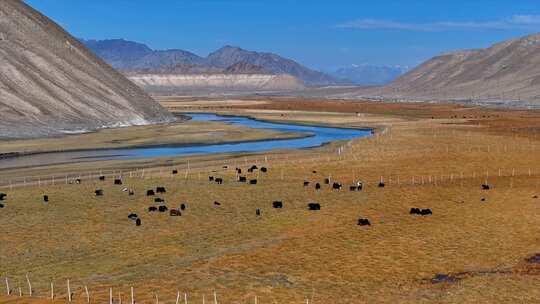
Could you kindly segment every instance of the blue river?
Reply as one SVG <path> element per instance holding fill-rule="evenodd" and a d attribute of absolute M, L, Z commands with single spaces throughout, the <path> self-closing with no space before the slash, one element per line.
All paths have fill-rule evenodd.
<path fill-rule="evenodd" d="M 212 114 L 186 114 L 194 121 L 211 121 L 243 126 L 255 129 L 268 129 L 277 131 L 301 133 L 306 136 L 298 138 L 282 139 L 272 139 L 256 141 L 201 145 L 182 145 L 176 146 L 172 145 L 153 147 L 144 147 L 74 151 L 39 153 L 0 160 L 0 169 L 37 166 L 88 161 L 105 160 L 134 159 L 181 156 L 186 155 L 201 155 L 225 153 L 240 153 L 269 151 L 279 149 L 297 149 L 318 147 L 330 142 L 342 140 L 350 140 L 356 138 L 370 136 L 373 131 L 368 129 L 355 129 L 302 125 L 290 123 L 278 123 L 263 121 L 241 116 L 228 116 Z"/>

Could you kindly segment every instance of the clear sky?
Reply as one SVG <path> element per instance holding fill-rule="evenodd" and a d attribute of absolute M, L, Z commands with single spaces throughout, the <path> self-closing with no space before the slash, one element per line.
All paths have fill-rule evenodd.
<path fill-rule="evenodd" d="M 77 37 L 89 39 L 123 38 L 144 43 L 155 49 L 178 48 L 188 50 L 203 56 L 224 45 L 232 45 L 251 50 L 274 52 L 314 68 L 328 70 L 353 64 L 396 65 L 414 66 L 439 53 L 459 49 L 486 47 L 495 42 L 540 31 L 540 0 L 326 0 L 264 0 L 27 0 L 26 2 L 57 22 Z"/>

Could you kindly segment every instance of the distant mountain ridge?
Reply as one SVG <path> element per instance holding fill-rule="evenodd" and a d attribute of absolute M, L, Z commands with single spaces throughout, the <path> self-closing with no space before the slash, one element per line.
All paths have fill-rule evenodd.
<path fill-rule="evenodd" d="M 272 53 L 248 51 L 238 47 L 225 46 L 213 52 L 206 57 L 202 57 L 190 52 L 178 49 L 164 50 L 154 50 L 143 44 L 122 39 L 100 40 L 81 40 L 84 44 L 112 66 L 120 70 L 159 70 L 185 64 L 196 65 L 205 67 L 226 69 L 238 63 L 250 64 L 254 66 L 260 66 L 266 71 L 277 75 L 282 74 L 287 74 L 295 77 L 310 85 L 327 85 L 340 83 L 340 81 L 325 73 L 310 69 L 294 61 Z"/>
<path fill-rule="evenodd" d="M 389 85 L 377 90 L 373 90 L 372 94 L 397 98 L 407 98 L 451 100 L 482 100 L 500 102 L 507 102 L 519 100 L 526 100 L 540 102 L 540 32 L 524 37 L 503 41 L 484 49 L 466 50 L 458 51 L 440 55 L 432 58 L 401 77 Z"/>
<path fill-rule="evenodd" d="M 385 85 L 395 80 L 404 74 L 409 68 L 403 67 L 364 65 L 354 65 L 354 64 L 348 67 L 344 67 L 340 68 L 335 71 L 330 73 L 335 78 L 351 82 L 353 84 L 365 86 Z"/>

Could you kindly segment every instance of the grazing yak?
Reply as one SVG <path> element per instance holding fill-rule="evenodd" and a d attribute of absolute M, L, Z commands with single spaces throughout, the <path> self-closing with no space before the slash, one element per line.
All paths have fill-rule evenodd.
<path fill-rule="evenodd" d="M 381 181 L 380 183 L 379 181 L 378 187 L 380 188 L 384 188 L 385 187 L 385 183 Z"/>
<path fill-rule="evenodd" d="M 114 185 L 122 185 L 123 183 L 121 179 L 115 179 L 114 181 Z"/>
<path fill-rule="evenodd" d="M 149 208 L 148 206 L 148 212 L 155 212 L 159 209 L 158 208 L 154 206 L 150 206 Z"/>
<path fill-rule="evenodd" d="M 361 187 L 357 186 L 350 186 L 350 191 L 360 191 L 361 189 Z"/>
<path fill-rule="evenodd" d="M 0 203 L 0 209 L 4 208 L 5 206 L 5 205 Z"/>
<path fill-rule="evenodd" d="M 245 176 L 239 176 L 239 182 L 243 182 L 243 183 L 247 182 L 247 177 Z"/>
<path fill-rule="evenodd" d="M 146 195 L 149 196 L 154 196 L 155 194 L 154 190 L 152 189 L 148 190 L 147 189 Z"/>
<path fill-rule="evenodd" d="M 483 190 L 490 190 L 490 186 L 487 184 L 483 184 L 481 185 L 482 189 Z"/>
<path fill-rule="evenodd" d="M 214 201 L 214 205 L 219 206 L 222 204 L 217 201 Z"/>
<path fill-rule="evenodd" d="M 332 186 L 333 189 L 336 190 L 341 190 L 342 186 L 340 183 L 334 182 Z"/>
<path fill-rule="evenodd" d="M 171 209 L 169 213 L 171 217 L 172 216 L 180 216 L 182 215 L 180 210 L 175 209 Z"/>
<path fill-rule="evenodd" d="M 221 178 L 216 178 L 215 181 L 217 184 L 223 184 L 223 179 Z"/>
<path fill-rule="evenodd" d="M 421 211 L 419 208 L 411 208 L 409 214 L 412 215 L 420 215 Z"/>
<path fill-rule="evenodd" d="M 308 181 L 304 181 L 303 184 L 304 188 L 305 187 L 309 186 L 310 182 Z"/>
<path fill-rule="evenodd" d="M 43 201 L 45 202 L 49 202 L 49 198 L 48 195 L 44 195 L 43 197 Z"/>
<path fill-rule="evenodd" d="M 320 210 L 321 208 L 320 204 L 318 203 L 309 203 L 308 206 L 308 210 L 313 211 Z"/>
<path fill-rule="evenodd" d="M 165 202 L 165 200 L 161 198 L 158 197 L 154 199 L 154 202 L 157 203 L 161 203 Z"/>
<path fill-rule="evenodd" d="M 162 186 L 161 187 L 159 186 L 157 187 L 156 188 L 156 193 L 160 193 L 161 194 L 166 193 L 166 188 Z"/>
<path fill-rule="evenodd" d="M 409 214 L 414 215 L 421 215 L 423 216 L 432 215 L 432 213 L 431 209 L 425 209 L 415 208 L 411 208 Z"/>
<path fill-rule="evenodd" d="M 316 183 L 315 188 L 316 190 L 320 190 L 321 188 L 321 187 L 320 183 Z"/>
<path fill-rule="evenodd" d="M 258 179 L 253 179 L 249 181 L 249 184 L 254 185 L 256 185 L 258 181 L 256 180 Z"/>
<path fill-rule="evenodd" d="M 214 177 L 213 176 L 209 176 L 208 178 L 210 182 L 214 181 Z"/>
<path fill-rule="evenodd" d="M 183 202 L 180 206 L 180 208 L 183 212 L 186 208 L 186 206 Z"/>
<path fill-rule="evenodd" d="M 256 210 L 256 216 L 261 216 L 261 211 L 258 207 Z"/>
<path fill-rule="evenodd" d="M 330 179 L 329 178 L 325 178 L 324 183 L 326 184 L 330 184 Z"/>
<path fill-rule="evenodd" d="M 80 178 L 78 179 L 76 179 L 76 184 L 81 184 L 81 182 L 82 182 Z"/>
<path fill-rule="evenodd" d="M 136 226 L 141 226 L 142 223 L 140 218 L 137 218 L 136 221 Z"/>
<path fill-rule="evenodd" d="M 268 169 L 265 167 L 261 167 L 260 171 L 263 173 L 267 173 Z"/>
<path fill-rule="evenodd" d="M 237 175 L 238 174 L 242 174 L 242 169 L 238 168 L 236 168 Z"/>
<path fill-rule="evenodd" d="M 432 209 L 427 208 L 429 209 L 422 209 L 420 214 L 423 216 L 431 215 L 433 214 L 431 210 Z"/>
<path fill-rule="evenodd" d="M 131 188 L 128 192 L 129 197 L 130 196 L 133 196 L 134 194 L 134 192 Z"/>
<path fill-rule="evenodd" d="M 0 201 L 5 200 L 7 196 L 8 195 L 4 193 L 0 193 Z"/>
<path fill-rule="evenodd" d="M 167 206 L 159 206 L 158 209 L 159 212 L 166 212 L 168 210 Z"/>
<path fill-rule="evenodd" d="M 138 215 L 134 213 L 132 213 L 128 215 L 128 219 L 134 220 L 138 218 Z"/>
<path fill-rule="evenodd" d="M 101 175 L 103 176 L 99 176 L 99 180 L 102 181 L 104 181 L 105 180 L 105 176 Z"/>
<path fill-rule="evenodd" d="M 172 170 L 172 174 L 174 175 L 178 174 L 178 170 Z"/>
<path fill-rule="evenodd" d="M 96 196 L 103 196 L 104 193 L 102 189 L 98 189 L 94 191 L 95 195 Z"/>
<path fill-rule="evenodd" d="M 283 208 L 283 204 L 282 201 L 274 201 L 272 204 L 274 209 L 275 208 L 279 209 Z"/>
<path fill-rule="evenodd" d="M 358 222 L 357 225 L 362 226 L 371 226 L 371 224 L 369 220 L 364 218 L 360 218 L 359 220 L 358 218 Z"/>
<path fill-rule="evenodd" d="M 259 168 L 255 165 L 252 165 L 249 170 L 252 170 L 249 172 L 253 172 L 253 171 L 258 169 Z"/>

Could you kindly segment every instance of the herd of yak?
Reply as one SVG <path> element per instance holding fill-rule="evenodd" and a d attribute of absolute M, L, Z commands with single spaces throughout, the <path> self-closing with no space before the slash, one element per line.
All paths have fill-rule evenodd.
<path fill-rule="evenodd" d="M 160 205 L 153 205 L 148 207 L 148 213 L 159 212 L 164 213 L 168 211 L 170 216 L 181 216 L 183 211 L 185 211 L 187 207 L 185 203 L 181 204 L 178 209 L 170 209 L 164 204 L 165 200 L 155 195 L 166 194 L 166 187 L 159 186 L 154 189 L 150 189 L 146 191 L 146 196 L 150 197 L 154 197 L 154 203 Z M 429 216 L 433 214 L 431 209 L 410 208 L 409 215 Z M 236 168 L 237 181 L 253 185 L 257 185 L 257 179 L 250 179 L 248 183 L 246 175 L 242 176 L 242 169 Z M 330 179 L 326 178 L 323 182 L 334 190 L 342 190 L 342 184 L 335 182 L 331 183 Z M 129 213 L 128 219 L 134 221 L 137 226 L 142 226 L 142 221 L 136 213 Z M 321 204 L 313 202 L 307 205 L 309 211 L 316 211 L 321 209 Z M 269 172 L 266 167 L 258 168 L 255 164 L 247 170 L 251 173 L 257 170 L 263 173 Z M 363 182 L 357 182 L 356 184 L 349 187 L 350 191 L 362 191 L 363 187 Z M 371 226 L 369 219 L 364 218 L 360 218 L 356 224 L 360 226 Z M 223 184 L 223 179 L 218 177 L 209 176 L 209 182 L 219 184 Z M 0 192 L 0 209 L 5 208 L 5 204 L 1 203 L 7 199 L 7 194 Z M 275 201 L 271 204 L 273 208 L 280 209 L 284 206 L 282 201 Z M 103 189 L 96 189 L 94 193 L 97 196 L 104 196 Z M 133 189 L 124 188 L 123 191 L 128 193 L 130 196 L 134 195 Z M 122 185 L 122 180 L 117 177 L 114 181 L 114 185 Z M 314 186 L 317 191 L 322 188 L 321 183 L 316 182 Z M 259 208 L 255 210 L 256 216 L 261 216 L 263 212 Z M 481 185 L 483 190 L 489 190 L 490 186 L 486 184 Z M 49 202 L 49 196 L 44 194 L 43 199 L 45 203 Z M 308 187 L 312 183 L 309 181 L 304 181 L 303 186 Z M 385 183 L 381 181 L 378 185 L 379 188 L 385 188 Z M 105 181 L 105 176 L 100 176 L 99 181 Z M 214 205 L 219 206 L 222 204 L 215 200 Z M 178 174 L 178 170 L 172 170 L 173 175 Z M 76 178 L 75 183 L 80 184 L 81 180 Z"/>

